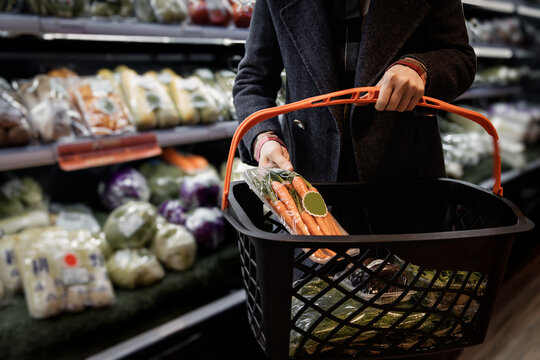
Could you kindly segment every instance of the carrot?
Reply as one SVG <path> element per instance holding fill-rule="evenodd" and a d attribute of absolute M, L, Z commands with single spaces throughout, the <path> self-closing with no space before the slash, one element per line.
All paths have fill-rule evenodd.
<path fill-rule="evenodd" d="M 197 169 L 202 169 L 208 167 L 209 164 L 207 159 L 202 156 L 198 155 L 189 155 L 187 158 L 188 160 L 192 162 Z"/>
<path fill-rule="evenodd" d="M 176 151 L 172 148 L 165 148 L 162 153 L 162 158 L 171 164 L 176 166 L 186 171 L 192 171 L 196 169 L 196 167 L 191 160 Z"/>
<path fill-rule="evenodd" d="M 294 229 L 294 221 L 290 213 L 285 206 L 280 200 L 276 200 L 271 203 L 274 208 L 283 219 L 286 223 L 291 229 Z"/>
<path fill-rule="evenodd" d="M 272 187 L 274 191 L 278 197 L 292 214 L 292 217 L 296 225 L 297 233 L 304 235 L 310 235 L 309 231 L 306 225 L 303 221 L 295 202 L 291 195 L 285 186 L 281 183 L 277 181 L 272 181 Z"/>
<path fill-rule="evenodd" d="M 292 184 L 297 193 L 299 194 L 300 198 L 303 198 L 306 193 L 310 190 L 307 185 L 305 181 L 302 177 L 298 176 L 297 176 L 292 180 Z"/>
<path fill-rule="evenodd" d="M 311 235 L 324 235 L 322 231 L 321 231 L 314 218 L 308 213 L 304 210 L 302 209 L 300 213 L 302 218 L 308 229 Z"/>
<path fill-rule="evenodd" d="M 324 218 L 319 216 L 316 216 L 314 217 L 317 224 L 325 236 L 326 235 L 333 235 L 332 230 L 333 229 L 329 228 L 327 222 L 324 221 Z"/>
<path fill-rule="evenodd" d="M 293 187 L 291 183 L 292 182 L 286 181 L 285 181 L 282 183 L 289 191 L 293 189 Z"/>

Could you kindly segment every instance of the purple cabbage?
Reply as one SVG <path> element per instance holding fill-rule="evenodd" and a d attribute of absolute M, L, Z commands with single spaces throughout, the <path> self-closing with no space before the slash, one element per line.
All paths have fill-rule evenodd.
<path fill-rule="evenodd" d="M 149 201 L 151 193 L 147 182 L 143 175 L 133 168 L 124 168 L 113 172 L 112 172 L 105 182 L 101 184 L 101 195 L 103 205 L 109 210 L 113 210 L 122 205 L 130 201 Z"/>
<path fill-rule="evenodd" d="M 191 212 L 187 218 L 184 226 L 193 234 L 197 242 L 202 248 L 210 250 L 216 249 L 225 239 L 225 223 L 223 214 L 219 208 L 198 208 Z"/>
<path fill-rule="evenodd" d="M 161 204 L 158 209 L 159 214 L 163 216 L 170 223 L 181 225 L 184 225 L 187 217 L 187 209 L 183 203 L 179 200 L 176 200 L 167 200 L 162 203 Z"/>
<path fill-rule="evenodd" d="M 188 208 L 203 207 L 215 207 L 219 205 L 220 181 L 219 176 L 213 171 L 206 171 L 204 172 L 193 176 L 189 176 L 184 178 L 180 187 L 180 198 Z"/>

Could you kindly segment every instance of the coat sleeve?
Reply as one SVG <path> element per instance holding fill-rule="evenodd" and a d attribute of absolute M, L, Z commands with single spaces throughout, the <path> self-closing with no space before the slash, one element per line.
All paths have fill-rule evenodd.
<path fill-rule="evenodd" d="M 258 0 L 255 6 L 245 47 L 245 55 L 239 65 L 239 69 L 233 89 L 234 103 L 239 123 L 253 113 L 259 110 L 276 106 L 276 96 L 282 85 L 281 74 L 283 67 L 281 54 L 267 0 Z M 268 131 L 272 131 L 282 137 L 278 118 L 272 118 L 256 125 L 246 134 L 239 146 L 239 154 L 243 161 L 252 165 L 257 165 L 252 153 L 254 140 L 258 134 Z"/>
<path fill-rule="evenodd" d="M 476 69 L 476 56 L 473 49 L 469 44 L 461 0 L 457 0 L 431 1 L 431 10 L 426 23 L 425 29 L 429 34 L 426 38 L 425 51 L 406 55 L 423 63 L 427 69 L 428 77 L 425 90 L 425 95 L 447 101 L 451 101 L 466 91 L 473 82 Z"/>

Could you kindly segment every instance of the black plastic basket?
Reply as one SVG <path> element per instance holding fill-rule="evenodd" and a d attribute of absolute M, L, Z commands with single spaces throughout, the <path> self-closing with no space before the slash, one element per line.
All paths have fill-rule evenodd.
<path fill-rule="evenodd" d="M 299 236 L 286 233 L 280 223 L 273 220 L 259 199 L 244 182 L 226 183 L 224 198 L 225 217 L 237 231 L 250 326 L 257 340 L 268 356 L 276 359 L 299 358 L 403 358 L 409 356 L 447 351 L 481 343 L 484 339 L 493 307 L 503 276 L 515 234 L 530 230 L 534 225 L 510 202 L 502 197 L 500 185 L 500 158 L 496 157 L 496 194 L 465 182 L 447 179 L 403 184 L 320 184 L 316 185 L 336 218 L 352 236 Z M 246 126 L 291 109 L 331 104 L 335 93 L 285 106 L 264 110 L 262 114 L 256 113 Z M 343 92 L 338 93 L 340 102 L 373 102 L 377 95 L 373 88 L 348 89 L 351 99 L 343 99 Z M 320 248 L 329 248 L 338 254 L 324 265 L 311 262 L 308 256 Z M 447 109 L 452 105 L 425 97 L 419 105 Z M 231 147 L 232 156 L 244 129 L 238 129 Z M 378 266 L 368 268 L 369 258 L 379 259 Z M 359 254 L 353 257 L 347 253 L 350 248 L 359 248 Z M 467 112 L 468 117 L 476 121 L 476 113 Z M 302 248 L 311 248 L 307 254 Z M 367 90 L 368 96 L 360 99 Z"/>

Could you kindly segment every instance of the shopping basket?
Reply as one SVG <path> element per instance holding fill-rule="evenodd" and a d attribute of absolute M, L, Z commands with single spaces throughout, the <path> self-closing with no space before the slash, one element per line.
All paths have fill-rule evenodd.
<path fill-rule="evenodd" d="M 376 183 L 316 184 L 334 215 L 352 236 L 315 236 L 289 235 L 271 215 L 244 181 L 230 184 L 231 166 L 238 143 L 249 128 L 261 121 L 291 111 L 313 107 L 343 104 L 367 104 L 377 102 L 379 88 L 367 87 L 341 91 L 259 111 L 240 124 L 233 138 L 229 154 L 223 196 L 224 216 L 237 231 L 249 322 L 256 339 L 267 355 L 274 359 L 344 358 L 400 358 L 447 351 L 481 343 L 484 339 L 496 296 L 500 286 L 515 234 L 532 229 L 534 225 L 509 201 L 502 196 L 498 135 L 489 120 L 482 115 L 429 97 L 423 97 L 417 105 L 459 114 L 480 124 L 494 138 L 493 193 L 475 185 L 451 179 L 404 183 L 394 186 Z M 338 254 L 325 264 L 312 263 L 308 257 L 320 248 L 329 248 Z M 357 248 L 361 251 L 355 256 L 350 255 L 350 248 Z"/>

